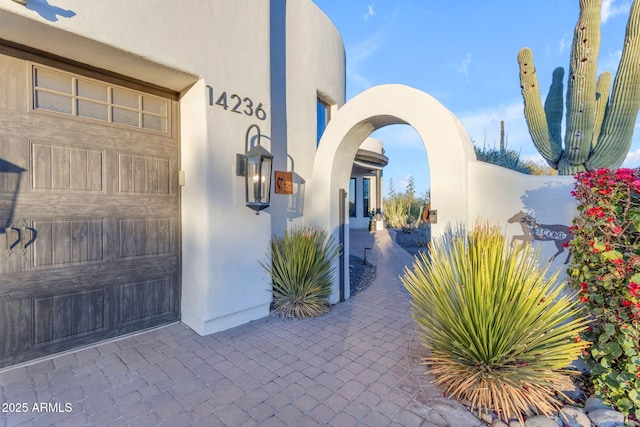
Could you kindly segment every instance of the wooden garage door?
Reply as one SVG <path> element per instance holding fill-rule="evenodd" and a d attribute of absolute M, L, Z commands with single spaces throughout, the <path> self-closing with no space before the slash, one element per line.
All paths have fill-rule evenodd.
<path fill-rule="evenodd" d="M 177 106 L 175 96 L 110 77 L 45 60 L 41 63 L 31 55 L 0 46 L 0 367 L 9 365 L 176 320 L 179 316 L 179 207 L 177 180 L 178 144 L 176 124 Z"/>

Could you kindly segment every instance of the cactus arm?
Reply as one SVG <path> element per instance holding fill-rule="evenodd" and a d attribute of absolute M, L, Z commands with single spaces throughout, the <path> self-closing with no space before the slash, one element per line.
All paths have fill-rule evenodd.
<path fill-rule="evenodd" d="M 585 163 L 589 156 L 593 140 L 593 127 L 595 112 L 595 99 L 597 64 L 600 40 L 600 18 L 601 0 L 580 0 L 580 15 L 575 28 L 570 57 L 570 62 L 566 101 L 567 106 L 566 115 L 565 154 L 570 165 L 580 165 Z"/>
<path fill-rule="evenodd" d="M 520 70 L 520 82 L 522 94 L 524 102 L 524 113 L 527 124 L 535 146 L 540 153 L 550 166 L 555 167 L 562 153 L 562 148 L 552 143 L 549 134 L 549 129 L 545 112 L 542 105 L 538 83 L 533 60 L 533 54 L 530 48 L 524 48 L 520 50 L 517 58 Z"/>
<path fill-rule="evenodd" d="M 600 136 L 602 124 L 607 107 L 611 88 L 612 76 L 611 72 L 604 72 L 599 76 L 596 87 L 596 96 L 595 105 L 596 105 L 593 130 L 593 146 L 596 146 Z"/>
<path fill-rule="evenodd" d="M 552 77 L 552 81 L 544 106 L 548 124 L 550 141 L 552 145 L 556 146 L 558 154 L 562 152 L 562 133 L 563 101 L 563 83 L 564 69 L 561 67 L 557 67 L 554 71 Z"/>
<path fill-rule="evenodd" d="M 632 5 L 626 30 L 625 41 L 617 73 L 614 82 L 610 101 L 604 117 L 600 138 L 595 150 L 587 164 L 588 169 L 594 169 L 602 167 L 617 168 L 623 163 L 632 142 L 633 131 L 640 104 L 640 2 L 636 0 Z"/>

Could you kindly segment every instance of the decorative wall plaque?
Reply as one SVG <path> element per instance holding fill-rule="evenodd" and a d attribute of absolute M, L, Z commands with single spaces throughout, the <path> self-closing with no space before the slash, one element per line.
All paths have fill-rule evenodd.
<path fill-rule="evenodd" d="M 275 194 L 293 194 L 293 180 L 292 173 L 290 172 L 279 171 L 275 171 Z"/>

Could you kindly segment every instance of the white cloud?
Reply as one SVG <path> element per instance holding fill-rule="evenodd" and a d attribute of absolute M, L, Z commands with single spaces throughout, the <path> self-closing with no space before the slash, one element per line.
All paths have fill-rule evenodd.
<path fill-rule="evenodd" d="M 508 148 L 513 149 L 520 152 L 524 155 L 537 153 L 530 136 L 523 112 L 523 103 L 520 98 L 508 104 L 495 106 L 482 109 L 477 111 L 460 113 L 458 115 L 469 135 L 476 145 L 481 147 L 485 145 L 489 147 L 495 147 L 499 146 L 500 136 L 500 121 L 504 119 L 505 125 L 505 138 Z"/>
<path fill-rule="evenodd" d="M 637 149 L 628 153 L 626 158 L 622 165 L 622 167 L 627 168 L 635 168 L 640 167 L 640 148 Z"/>
<path fill-rule="evenodd" d="M 468 77 L 469 75 L 469 65 L 470 65 L 472 61 L 472 57 L 470 53 L 467 53 L 463 59 L 461 63 L 457 68 L 457 71 L 464 75 Z"/>
<path fill-rule="evenodd" d="M 616 0 L 603 0 L 602 4 L 601 15 L 601 21 L 603 24 L 607 22 L 609 18 L 613 17 L 620 14 L 627 13 L 630 9 L 630 3 L 626 2 L 616 5 Z"/>
<path fill-rule="evenodd" d="M 371 56 L 380 49 L 383 43 L 383 31 L 378 31 L 370 37 L 354 45 L 347 48 L 347 68 L 346 72 L 348 81 L 355 87 L 351 89 L 357 93 L 374 85 L 369 77 L 359 70 L 363 63 Z"/>
<path fill-rule="evenodd" d="M 566 36 L 563 36 L 560 41 L 559 44 L 559 50 L 560 54 L 563 54 L 567 44 Z"/>
<path fill-rule="evenodd" d="M 363 15 L 364 20 L 368 20 L 369 18 L 375 16 L 374 5 L 373 3 L 369 5 L 368 6 L 366 11 Z"/>
<path fill-rule="evenodd" d="M 605 71 L 609 71 L 615 75 L 619 65 L 622 54 L 622 50 L 618 48 L 618 50 L 614 52 L 610 52 L 605 56 L 601 56 L 601 60 L 597 67 L 599 72 Z"/>
<path fill-rule="evenodd" d="M 536 164 L 544 167 L 548 166 L 547 162 L 544 159 L 539 153 L 534 154 L 520 155 L 521 160 L 526 161 L 530 161 Z"/>

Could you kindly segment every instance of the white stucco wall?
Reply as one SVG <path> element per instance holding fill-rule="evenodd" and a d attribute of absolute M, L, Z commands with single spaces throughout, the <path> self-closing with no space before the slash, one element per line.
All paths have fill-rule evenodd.
<path fill-rule="evenodd" d="M 570 226 L 573 216 L 577 213 L 575 201 L 571 195 L 574 180 L 572 176 L 536 176 L 524 174 L 493 165 L 477 161 L 469 161 L 469 227 L 476 221 L 485 221 L 502 226 L 507 236 L 522 235 L 523 231 L 519 223 L 509 224 L 507 220 L 520 211 L 532 214 L 539 224 L 563 225 Z M 545 264 L 558 251 L 553 241 L 533 241 L 534 246 L 539 247 L 541 264 Z M 564 277 L 566 268 L 565 263 L 568 254 L 567 249 L 553 260 L 551 270 L 561 270 Z"/>
<path fill-rule="evenodd" d="M 317 144 L 316 113 L 318 95 L 335 110 L 345 102 L 345 52 L 340 34 L 325 14 L 310 1 L 287 1 L 286 26 L 286 75 L 278 78 L 286 77 L 286 110 L 274 124 L 274 134 L 282 135 L 282 129 L 286 129 L 286 147 L 289 153 L 280 155 L 273 165 L 276 169 L 294 172 L 294 194 L 289 196 L 276 195 L 272 201 L 272 210 L 279 210 L 279 214 L 273 224 L 273 233 L 278 234 L 283 232 L 286 226 L 284 218 L 288 226 L 310 222 L 310 205 L 305 201 L 318 195 L 312 191 L 312 175 Z"/>

